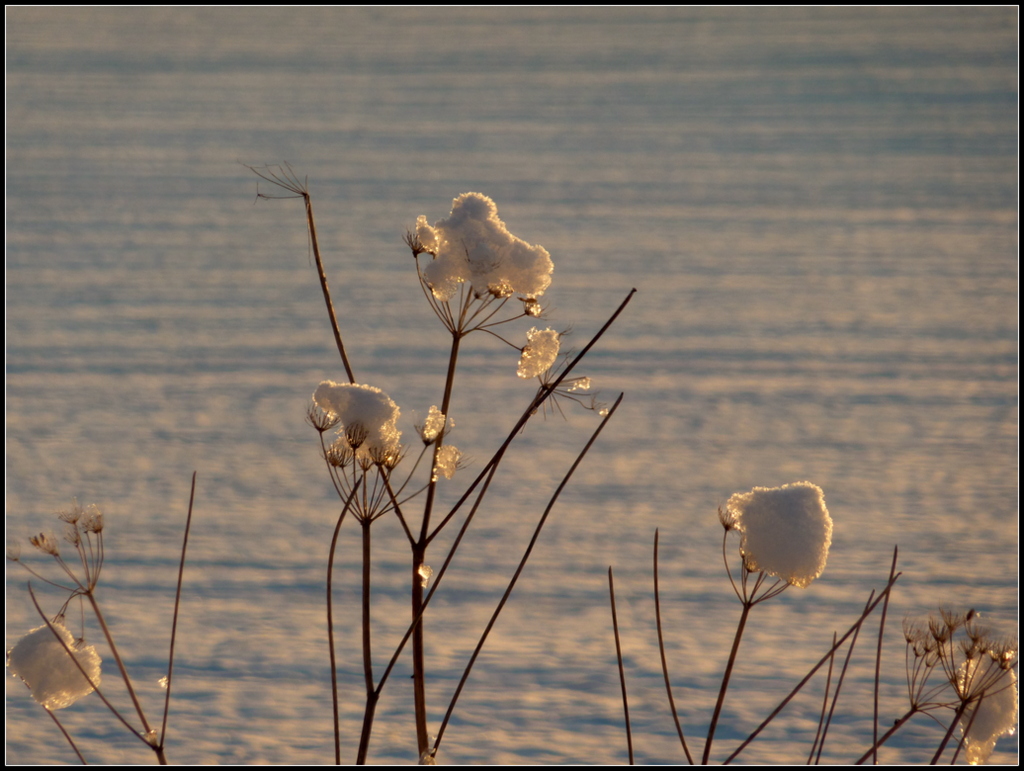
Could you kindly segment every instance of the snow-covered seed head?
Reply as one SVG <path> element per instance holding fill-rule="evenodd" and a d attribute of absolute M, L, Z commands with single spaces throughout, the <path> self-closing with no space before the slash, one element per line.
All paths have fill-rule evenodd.
<path fill-rule="evenodd" d="M 460 462 L 462 458 L 461 452 L 453 445 L 445 445 L 437 450 L 436 462 L 433 475 L 435 480 L 441 475 L 450 480 L 460 466 Z"/>
<path fill-rule="evenodd" d="M 989 657 L 964 661 L 959 672 L 961 687 L 970 702 L 961 717 L 960 728 L 963 733 L 968 762 L 973 765 L 983 763 L 989 758 L 1000 736 L 1013 734 L 1016 729 L 1018 693 L 1016 673 L 1012 668 L 1003 668 L 1000 663 Z M 1012 657 L 1016 660 L 1016 650 Z"/>
<path fill-rule="evenodd" d="M 808 482 L 800 482 L 776 488 L 754 488 L 751 492 L 732 494 L 726 505 L 726 515 L 719 515 L 723 525 L 730 530 L 728 523 L 743 536 L 740 547 L 746 567 L 752 572 L 761 571 L 780 578 L 797 587 L 805 587 L 821 574 L 825 566 L 831 541 L 833 525 L 820 488 Z"/>
<path fill-rule="evenodd" d="M 554 363 L 558 355 L 560 346 L 560 334 L 552 329 L 539 330 L 532 327 L 527 333 L 527 343 L 522 350 L 517 372 L 519 377 L 526 379 L 538 376 L 547 371 Z"/>
<path fill-rule="evenodd" d="M 92 692 L 93 688 L 68 654 L 64 645 L 73 652 L 80 665 L 95 685 L 100 683 L 101 659 L 95 648 L 75 641 L 70 632 L 59 619 L 53 623 L 53 631 L 45 625 L 36 628 L 20 639 L 8 653 L 8 669 L 27 684 L 35 700 L 49 710 L 65 708 Z"/>
<path fill-rule="evenodd" d="M 400 409 L 383 391 L 372 386 L 324 381 L 318 387 L 313 395 L 314 404 L 331 419 L 337 421 L 339 437 L 343 437 L 356 453 L 356 460 L 376 460 L 398 456 L 400 449 L 400 433 L 396 427 Z"/>
<path fill-rule="evenodd" d="M 489 293 L 502 299 L 516 293 L 528 299 L 539 297 L 550 285 L 553 266 L 549 253 L 541 246 L 531 245 L 511 234 L 497 214 L 497 206 L 488 196 L 470 191 L 454 199 L 450 216 L 430 226 L 425 217 L 420 216 L 411 239 L 422 251 L 431 253 L 435 257 L 423 271 L 424 279 L 437 300 L 444 302 L 452 297 L 460 284 L 469 281 L 477 297 Z"/>
<path fill-rule="evenodd" d="M 431 444 L 441 433 L 445 427 L 445 416 L 436 405 L 430 407 L 427 417 L 420 431 L 421 437 L 425 444 Z"/>

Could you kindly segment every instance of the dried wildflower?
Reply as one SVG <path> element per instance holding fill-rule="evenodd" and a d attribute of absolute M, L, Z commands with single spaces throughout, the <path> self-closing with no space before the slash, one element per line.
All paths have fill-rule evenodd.
<path fill-rule="evenodd" d="M 357 459 L 387 458 L 399 455 L 400 435 L 396 425 L 400 412 L 399 407 L 381 390 L 372 386 L 324 381 L 318 386 L 312 398 L 317 407 L 337 422 L 339 435 L 344 437 L 355 451 Z"/>
<path fill-rule="evenodd" d="M 424 444 L 430 444 L 439 436 L 444 429 L 445 425 L 445 415 L 439 410 L 437 406 L 431 406 L 424 424 L 420 430 L 420 434 Z"/>
<path fill-rule="evenodd" d="M 727 521 L 742 535 L 741 550 L 746 568 L 751 572 L 760 571 L 778 577 L 797 587 L 805 587 L 821 574 L 825 566 L 832 536 L 832 520 L 826 508 L 822 490 L 809 482 L 800 482 L 776 488 L 754 488 L 751 492 L 732 494 L 726 505 L 728 514 L 719 518 L 728 530 Z"/>
<path fill-rule="evenodd" d="M 100 679 L 101 659 L 95 648 L 74 639 L 70 631 L 66 629 L 60 618 L 53 623 L 53 631 L 45 625 L 36 628 L 20 639 L 8 653 L 8 667 L 11 673 L 23 679 L 31 690 L 34 699 L 47 709 L 54 710 L 67 707 L 92 692 L 93 688 L 68 653 L 69 648 L 94 685 L 99 685 Z"/>
<path fill-rule="evenodd" d="M 59 558 L 59 551 L 56 540 L 52 535 L 45 533 L 40 533 L 29 538 L 29 543 L 42 552 Z"/>
<path fill-rule="evenodd" d="M 340 419 L 338 415 L 325 412 L 316 403 L 311 403 L 307 410 L 307 422 L 322 434 L 336 427 Z"/>
<path fill-rule="evenodd" d="M 83 531 L 98 534 L 102 532 L 104 524 L 102 512 L 94 505 L 90 505 L 85 511 L 82 518 L 78 524 L 79 528 Z"/>
<path fill-rule="evenodd" d="M 539 330 L 532 327 L 527 333 L 527 343 L 522 350 L 517 372 L 519 377 L 526 379 L 542 375 L 553 365 L 558 355 L 560 344 L 560 334 L 552 329 Z"/>

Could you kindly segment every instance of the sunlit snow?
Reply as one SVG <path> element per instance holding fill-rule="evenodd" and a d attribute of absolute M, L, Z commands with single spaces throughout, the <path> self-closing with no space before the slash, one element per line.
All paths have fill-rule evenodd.
<path fill-rule="evenodd" d="M 964 680 L 989 684 L 980 705 L 969 707 L 961 718 L 961 727 L 964 731 L 968 762 L 972 764 L 984 763 L 990 756 L 1000 736 L 1013 735 L 1016 729 L 1018 693 L 1016 673 L 1011 667 L 1000 671 L 1000 662 L 982 653 L 983 657 L 969 660 L 962 665 L 961 676 Z"/>
<path fill-rule="evenodd" d="M 94 690 L 79 668 L 68 654 L 65 645 L 74 652 L 79 663 L 93 683 L 98 685 L 100 681 L 101 659 L 95 648 L 90 645 L 77 645 L 69 630 L 57 620 L 53 625 L 53 631 L 45 625 L 36 628 L 20 639 L 8 653 L 8 667 L 11 673 L 21 678 L 29 687 L 35 700 L 47 709 L 54 710 L 68 707 Z M 60 636 L 60 641 L 54 634 L 55 630 Z"/>
<path fill-rule="evenodd" d="M 469 281 L 477 294 L 491 293 L 504 298 L 516 293 L 528 299 L 541 296 L 550 284 L 553 266 L 549 253 L 541 246 L 531 245 L 511 234 L 497 214 L 497 207 L 493 200 L 482 194 L 469 192 L 454 199 L 450 216 L 430 226 L 423 215 L 417 219 L 416 234 L 426 249 L 435 257 L 424 270 L 424 276 L 435 296 L 442 301 L 450 299 L 461 282 Z"/>
<path fill-rule="evenodd" d="M 541 375 L 551 367 L 557 357 L 560 346 L 560 335 L 552 329 L 539 330 L 532 327 L 527 334 L 528 344 L 523 348 L 517 372 L 519 377 L 526 379 Z"/>
<path fill-rule="evenodd" d="M 338 434 L 345 436 L 357 453 L 377 457 L 394 453 L 397 449 L 401 434 L 396 425 L 401 410 L 381 389 L 371 386 L 325 381 L 320 383 L 313 395 L 313 400 L 317 406 L 330 416 L 338 418 L 340 422 Z"/>
<path fill-rule="evenodd" d="M 736 530 L 742 533 L 741 549 L 747 567 L 752 571 L 762 571 L 781 578 L 798 587 L 805 587 L 821 574 L 825 566 L 832 537 L 832 521 L 825 504 L 822 489 L 808 482 L 800 482 L 776 488 L 755 487 L 751 492 L 733 494 L 727 502 L 727 510 L 734 518 Z"/>

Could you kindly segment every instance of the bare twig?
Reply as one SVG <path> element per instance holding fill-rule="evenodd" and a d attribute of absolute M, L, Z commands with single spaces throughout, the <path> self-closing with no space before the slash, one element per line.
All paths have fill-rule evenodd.
<path fill-rule="evenodd" d="M 677 731 L 685 754 L 690 765 L 694 764 L 693 758 L 689 750 L 677 712 L 671 687 L 668 670 L 663 634 L 660 605 L 658 558 L 659 533 L 656 529 L 654 544 L 653 570 L 654 580 L 654 593 L 658 641 L 664 679 L 670 707 Z"/>
<path fill-rule="evenodd" d="M 630 765 L 634 765 L 634 756 L 626 684 L 617 619 L 612 566 L 609 566 L 608 572 L 610 601 L 618 670 L 623 703 L 629 762 Z"/>
<path fill-rule="evenodd" d="M 166 681 L 165 702 L 159 744 L 161 748 L 165 745 L 167 726 L 172 685 L 174 656 L 177 627 L 186 554 L 194 504 L 196 483 L 196 471 L 192 478 L 191 489 L 180 561 L 173 614 L 167 677 Z"/>

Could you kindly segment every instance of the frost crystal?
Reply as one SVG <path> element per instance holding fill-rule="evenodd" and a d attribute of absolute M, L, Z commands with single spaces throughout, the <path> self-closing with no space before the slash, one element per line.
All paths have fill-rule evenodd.
<path fill-rule="evenodd" d="M 552 329 L 540 330 L 532 327 L 527 334 L 528 344 L 523 348 L 517 373 L 520 378 L 526 379 L 541 375 L 551 367 L 558 355 L 560 344 L 560 335 Z"/>
<path fill-rule="evenodd" d="M 332 418 L 337 418 L 339 422 L 339 433 L 356 452 L 357 456 L 375 460 L 398 454 L 401 434 L 396 427 L 400 409 L 383 391 L 372 386 L 323 381 L 312 396 L 317 406 Z"/>
<path fill-rule="evenodd" d="M 525 299 L 533 299 L 543 294 L 550 284 L 553 265 L 548 252 L 541 246 L 533 246 L 511 234 L 497 214 L 496 204 L 486 195 L 469 192 L 454 199 L 450 216 L 431 227 L 422 215 L 417 222 L 416 235 L 426 250 L 436 256 L 422 273 L 437 300 L 448 301 L 462 282 L 470 281 L 474 291 L 479 295 L 489 292 L 497 297 L 507 297 L 516 292 Z"/>
<path fill-rule="evenodd" d="M 434 471 L 435 477 L 439 474 L 443 475 L 447 479 L 451 479 L 457 469 L 458 463 L 461 458 L 461 452 L 455 447 L 451 445 L 445 445 L 438 450 L 436 463 Z"/>
<path fill-rule="evenodd" d="M 968 707 L 961 718 L 960 725 L 965 734 L 964 740 L 967 752 L 967 760 L 972 765 L 986 762 L 993 750 L 997 739 L 1005 735 L 1012 735 L 1016 729 L 1018 692 L 1016 674 L 1012 668 L 1001 669 L 1000 662 L 986 656 L 964 661 L 959 672 L 962 684 L 987 684 L 984 697 L 979 704 L 975 703 Z"/>
<path fill-rule="evenodd" d="M 445 426 L 445 415 L 439 410 L 437 406 L 431 406 L 422 429 L 422 437 L 425 442 L 430 442 L 437 438 Z"/>
<path fill-rule="evenodd" d="M 8 667 L 11 673 L 21 678 L 30 688 L 34 699 L 48 710 L 55 710 L 70 706 L 79 699 L 91 693 L 93 689 L 50 628 L 44 625 L 33 630 L 19 640 L 8 653 Z M 94 684 L 100 683 L 101 659 L 94 646 L 77 645 L 70 631 L 58 620 L 52 626 L 73 653 Z"/>
<path fill-rule="evenodd" d="M 797 587 L 805 587 L 822 573 L 826 562 L 832 534 L 832 521 L 826 508 L 822 490 L 810 482 L 800 482 L 776 488 L 754 488 L 751 492 L 732 494 L 726 505 L 728 516 L 735 529 L 742 534 L 741 551 L 748 571 L 761 571 L 778 577 Z"/>

